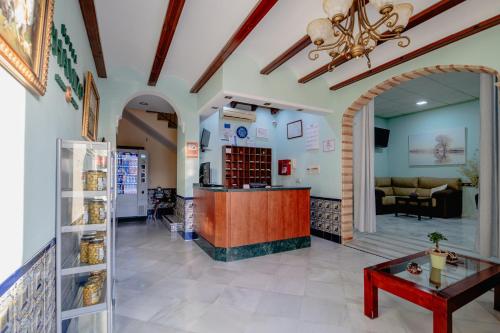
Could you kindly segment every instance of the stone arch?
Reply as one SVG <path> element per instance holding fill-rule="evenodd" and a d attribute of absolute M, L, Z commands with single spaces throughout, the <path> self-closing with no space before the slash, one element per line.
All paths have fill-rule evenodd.
<path fill-rule="evenodd" d="M 342 200 L 341 227 L 342 243 L 350 242 L 353 238 L 353 217 L 354 213 L 353 198 L 353 124 L 355 114 L 371 101 L 377 96 L 399 85 L 404 82 L 421 77 L 434 74 L 456 72 L 465 72 L 482 73 L 495 75 L 500 82 L 500 75 L 498 71 L 484 66 L 460 65 L 436 65 L 415 70 L 398 75 L 386 80 L 370 89 L 352 103 L 343 114 L 342 121 Z M 498 88 L 500 94 L 500 86 Z"/>

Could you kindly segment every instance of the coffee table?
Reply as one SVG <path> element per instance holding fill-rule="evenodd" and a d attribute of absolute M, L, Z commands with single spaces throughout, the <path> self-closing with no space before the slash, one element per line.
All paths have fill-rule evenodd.
<path fill-rule="evenodd" d="M 364 269 L 364 314 L 373 319 L 378 317 L 378 292 L 379 288 L 425 308 L 433 312 L 433 333 L 452 333 L 452 313 L 494 287 L 494 309 L 500 312 L 500 264 L 460 255 L 458 264 L 447 264 L 444 270 L 440 271 L 431 268 L 429 256 L 425 251 L 413 255 L 389 261 L 373 266 Z M 409 262 L 416 262 L 424 269 L 420 275 L 413 275 L 405 270 Z"/>
<path fill-rule="evenodd" d="M 418 220 L 421 220 L 421 216 L 427 216 L 432 220 L 432 198 L 405 197 L 395 197 L 395 216 L 397 217 L 399 213 L 405 213 L 407 216 L 411 214 L 416 216 L 417 214 Z"/>

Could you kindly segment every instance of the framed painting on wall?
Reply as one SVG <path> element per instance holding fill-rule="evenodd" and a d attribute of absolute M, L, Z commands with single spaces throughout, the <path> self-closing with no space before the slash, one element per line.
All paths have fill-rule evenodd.
<path fill-rule="evenodd" d="M 54 0 L 0 0 L 0 64 L 15 78 L 27 88 L 34 93 L 40 95 L 44 95 L 46 90 L 52 22 L 54 6 Z"/>
<path fill-rule="evenodd" d="M 290 139 L 301 137 L 303 136 L 303 131 L 302 120 L 296 120 L 298 121 L 291 122 L 287 124 L 287 138 Z"/>
<path fill-rule="evenodd" d="M 82 136 L 87 139 L 91 141 L 96 141 L 97 137 L 99 114 L 100 97 L 91 72 L 87 72 L 86 76 L 85 87 L 85 91 L 83 104 L 82 127 Z"/>
<path fill-rule="evenodd" d="M 465 164 L 466 160 L 466 128 L 455 128 L 453 129 L 444 129 L 433 132 L 425 133 L 414 135 L 410 135 L 408 144 L 409 150 L 409 166 L 429 166 L 458 165 Z"/>

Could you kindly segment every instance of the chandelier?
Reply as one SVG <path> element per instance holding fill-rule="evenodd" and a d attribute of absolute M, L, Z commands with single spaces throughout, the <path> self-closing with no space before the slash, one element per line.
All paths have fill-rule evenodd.
<path fill-rule="evenodd" d="M 336 62 L 340 59 L 348 60 L 355 58 L 366 57 L 368 67 L 372 68 L 369 53 L 374 50 L 378 43 L 389 40 L 398 40 L 398 47 L 407 47 L 410 43 L 410 39 L 406 36 L 401 36 L 408 23 L 413 11 L 413 6 L 409 3 L 396 3 L 391 0 L 323 0 L 323 9 L 329 18 L 320 18 L 310 22 L 307 28 L 307 33 L 316 47 L 309 52 L 309 59 L 314 60 L 318 59 L 320 53 L 326 51 L 332 59 L 328 67 L 329 71 L 333 70 Z M 378 10 L 377 17 L 372 24 L 369 20 L 366 7 L 368 2 Z"/>

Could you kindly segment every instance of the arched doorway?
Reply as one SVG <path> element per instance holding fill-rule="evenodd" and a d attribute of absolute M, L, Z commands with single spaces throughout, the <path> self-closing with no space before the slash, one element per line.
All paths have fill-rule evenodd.
<path fill-rule="evenodd" d="M 342 117 L 342 215 L 341 223 L 342 235 L 342 243 L 349 243 L 353 238 L 353 216 L 354 212 L 353 191 L 353 129 L 354 117 L 356 113 L 369 103 L 377 96 L 404 82 L 424 76 L 441 73 L 460 72 L 465 72 L 482 73 L 494 75 L 500 79 L 498 71 L 482 66 L 456 65 L 439 65 L 435 66 L 422 68 L 393 77 L 377 85 L 363 94 L 347 108 Z"/>

